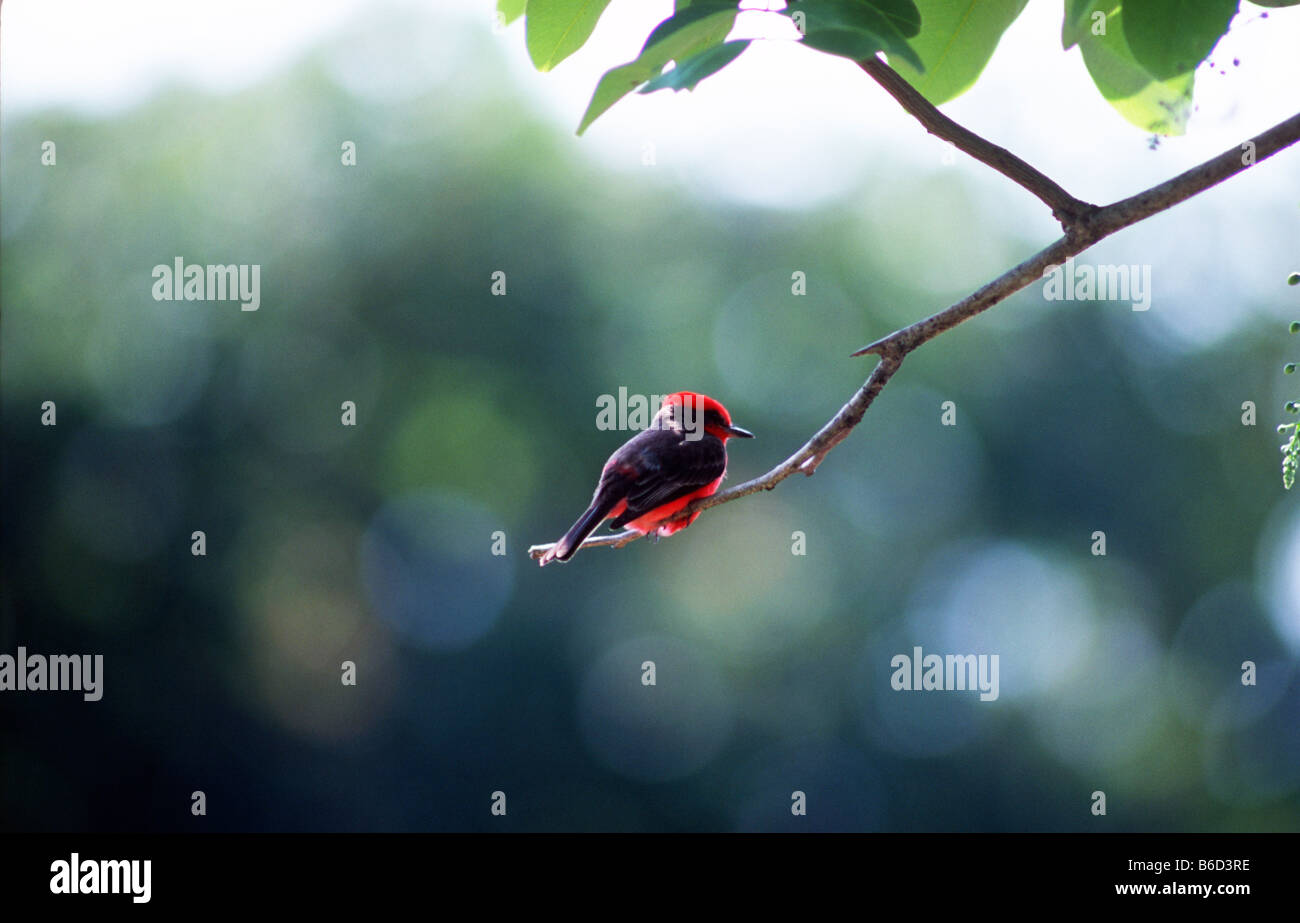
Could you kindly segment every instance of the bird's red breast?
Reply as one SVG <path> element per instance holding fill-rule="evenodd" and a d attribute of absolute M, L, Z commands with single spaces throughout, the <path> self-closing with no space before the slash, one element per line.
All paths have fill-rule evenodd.
<path fill-rule="evenodd" d="M 695 500 L 712 495 L 721 484 L 722 476 L 709 483 L 676 499 L 663 504 L 633 520 L 626 522 L 625 527 L 645 535 L 657 529 L 659 535 L 664 536 L 670 535 L 690 525 L 701 514 L 698 510 L 688 516 L 665 525 L 659 525 Z M 610 512 L 608 518 L 617 518 L 626 511 L 626 500 L 622 500 Z"/>

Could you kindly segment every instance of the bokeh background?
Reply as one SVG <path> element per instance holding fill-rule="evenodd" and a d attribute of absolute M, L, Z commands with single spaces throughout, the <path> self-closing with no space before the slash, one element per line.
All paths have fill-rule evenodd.
<path fill-rule="evenodd" d="M 849 397 L 871 368 L 849 350 L 945 306 L 1052 240 L 1059 229 L 1029 195 L 926 135 L 851 65 L 771 40 L 695 92 L 629 98 L 578 139 L 572 131 L 600 72 L 629 58 L 670 4 L 615 3 L 587 48 L 549 75 L 528 66 L 521 26 L 494 30 L 489 3 L 97 4 L 8 0 L 3 9 L 2 238 L 3 579 L 0 650 L 105 655 L 104 698 L 11 692 L 0 697 L 0 827 L 19 830 L 1294 830 L 1300 824 L 1300 498 L 1282 491 L 1276 426 L 1299 387 L 1280 370 L 1300 349 L 1285 327 L 1300 309 L 1285 274 L 1300 267 L 1300 151 L 1292 151 L 1094 248 L 1080 262 L 1151 265 L 1153 304 L 1046 302 L 1038 285 L 918 351 L 817 475 L 707 513 L 685 533 L 538 570 L 526 547 L 558 537 L 584 507 L 603 459 L 627 436 L 596 429 L 598 395 L 696 389 L 720 398 L 759 439 L 732 445 L 730 480 L 751 478 L 787 457 Z M 1244 13 L 1201 74 L 1189 136 L 1153 144 L 1099 99 L 1075 51 L 1059 50 L 1060 3 L 1036 0 L 1007 36 L 980 84 L 945 110 L 1095 202 L 1130 194 L 1259 132 L 1296 109 L 1298 12 Z M 932 653 L 998 653 L 1002 695 L 892 692 L 890 658 L 917 645 Z M 151 268 L 181 255 L 189 263 L 260 263 L 262 306 L 153 301 Z M 807 792 L 808 817 L 790 815 L 791 791 Z M 1258 686 L 1240 684 L 1242 660 L 1258 664 Z M 192 791 L 207 793 L 207 817 L 190 815 Z M 45 400 L 57 402 L 57 427 L 39 425 Z M 357 663 L 357 686 L 340 684 L 341 661 Z M 1107 792 L 1107 817 L 1089 813 L 1094 790 Z M 57 166 L 40 164 L 42 141 L 57 142 Z M 190 555 L 192 531 L 207 533 L 207 556 Z M 957 426 L 939 425 L 942 402 L 956 402 Z M 507 793 L 508 815 L 489 814 L 494 790 Z M 640 685 L 643 661 L 656 661 L 657 686 Z M 357 427 L 339 424 L 346 400 L 357 403 Z M 791 296 L 793 271 L 807 273 L 807 295 Z M 1090 554 L 1095 530 L 1107 533 L 1107 556 Z M 356 167 L 339 162 L 346 140 L 357 143 Z M 489 293 L 499 269 L 509 294 Z"/>

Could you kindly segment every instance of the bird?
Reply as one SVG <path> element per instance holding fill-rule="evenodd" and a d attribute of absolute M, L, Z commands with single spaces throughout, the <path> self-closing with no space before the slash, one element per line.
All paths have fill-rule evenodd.
<path fill-rule="evenodd" d="M 633 436 L 607 459 L 589 507 L 559 541 L 539 558 L 541 567 L 553 561 L 568 562 L 588 535 L 607 517 L 613 529 L 627 528 L 643 534 L 670 535 L 687 527 L 700 515 L 698 510 L 676 521 L 666 521 L 694 500 L 714 494 L 727 470 L 726 442 L 730 437 L 754 438 L 754 434 L 732 423 L 730 414 L 722 404 L 707 395 L 682 390 L 665 396 L 649 427 Z"/>

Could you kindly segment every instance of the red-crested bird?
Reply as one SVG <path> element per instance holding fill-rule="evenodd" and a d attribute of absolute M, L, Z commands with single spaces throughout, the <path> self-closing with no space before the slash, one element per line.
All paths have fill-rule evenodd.
<path fill-rule="evenodd" d="M 611 529 L 628 528 L 644 535 L 653 532 L 665 537 L 690 525 L 699 515 L 700 510 L 676 521 L 664 522 L 691 502 L 714 493 L 725 475 L 727 463 L 726 440 L 731 437 L 754 438 L 752 433 L 732 424 L 730 414 L 720 402 L 701 394 L 684 391 L 665 396 L 650 426 L 633 437 L 612 454 L 604 466 L 590 505 L 568 532 L 538 560 L 541 565 L 570 559 L 587 536 L 606 518 L 612 519 Z"/>

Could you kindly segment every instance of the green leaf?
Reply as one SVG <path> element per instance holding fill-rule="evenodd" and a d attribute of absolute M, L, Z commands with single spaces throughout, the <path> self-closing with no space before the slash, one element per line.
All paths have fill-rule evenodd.
<path fill-rule="evenodd" d="M 1282 468 L 1284 489 L 1290 490 L 1295 483 L 1297 472 L 1300 468 L 1300 426 L 1293 431 L 1288 442 L 1281 447 L 1284 453 Z"/>
<path fill-rule="evenodd" d="M 1128 121 L 1145 131 L 1162 135 L 1183 135 L 1191 111 L 1194 80 L 1194 70 L 1163 80 L 1156 80 L 1134 57 L 1125 40 L 1120 3 L 1114 0 L 1096 5 L 1107 13 L 1105 35 L 1096 35 L 1090 30 L 1080 36 L 1078 41 L 1085 65 L 1102 96 Z"/>
<path fill-rule="evenodd" d="M 524 14 L 527 0 L 498 0 L 496 7 L 498 13 L 502 16 L 504 23 L 508 25 Z"/>
<path fill-rule="evenodd" d="M 719 14 L 732 13 L 731 23 L 734 24 L 734 16 L 738 11 L 738 0 L 695 0 L 691 4 L 662 22 L 653 30 L 643 46 L 642 57 L 652 46 L 657 46 L 671 39 L 676 42 L 687 42 L 680 34 L 694 29 L 700 21 L 709 19 Z"/>
<path fill-rule="evenodd" d="M 1029 0 L 966 0 L 962 2 L 947 0 L 919 0 L 924 28 L 912 44 L 925 64 L 923 75 L 901 61 L 894 68 L 932 103 L 938 105 L 959 96 L 974 84 L 987 64 L 1005 31 L 1024 9 Z"/>
<path fill-rule="evenodd" d="M 893 24 L 900 34 L 907 38 L 913 38 L 921 32 L 923 18 L 922 13 L 914 0 L 859 0 L 861 2 L 874 7 Z"/>
<path fill-rule="evenodd" d="M 526 45 L 534 66 L 540 71 L 548 71 L 586 43 L 610 0 L 530 0 L 527 5 L 526 28 Z"/>
<path fill-rule="evenodd" d="M 601 115 L 621 99 L 648 81 L 658 76 L 670 60 L 681 61 L 694 54 L 722 43 L 732 28 L 738 11 L 736 0 L 694 0 L 691 5 L 664 21 L 651 33 L 636 60 L 607 71 L 599 81 L 577 131 L 579 136 Z"/>
<path fill-rule="evenodd" d="M 1095 19 L 1092 15 L 1097 5 L 1096 0 L 1065 0 L 1065 14 L 1062 30 L 1062 46 L 1064 50 L 1068 50 L 1078 43 L 1079 39 L 1093 28 Z"/>
<path fill-rule="evenodd" d="M 1250 0 L 1254 5 L 1271 8 L 1279 8 L 1300 5 L 1300 0 Z"/>
<path fill-rule="evenodd" d="M 914 0 L 847 0 L 852 5 L 866 6 L 872 8 L 891 23 L 898 32 L 908 39 L 919 34 L 922 24 L 922 16 Z M 808 5 L 806 1 L 802 4 L 797 0 L 790 0 L 784 13 L 793 19 L 800 10 Z M 805 30 L 797 18 L 796 23 L 802 34 Z"/>
<path fill-rule="evenodd" d="M 723 68 L 741 54 L 749 46 L 749 40 L 737 40 L 709 48 L 681 61 L 677 66 L 648 82 L 638 92 L 645 94 L 666 88 L 677 90 L 693 90 L 699 82 Z"/>
<path fill-rule="evenodd" d="M 907 61 L 918 71 L 924 71 L 924 63 L 891 19 L 873 5 L 862 0 L 805 0 L 786 9 L 785 15 L 802 18 L 803 44 L 817 50 L 862 62 L 882 51 Z M 795 18 L 797 26 L 801 19 Z"/>
<path fill-rule="evenodd" d="M 1128 46 L 1136 60 L 1156 79 L 1165 79 L 1193 71 L 1210 53 L 1225 32 L 1238 7 L 1238 0 L 1125 0 L 1123 7 L 1123 30 Z"/>

